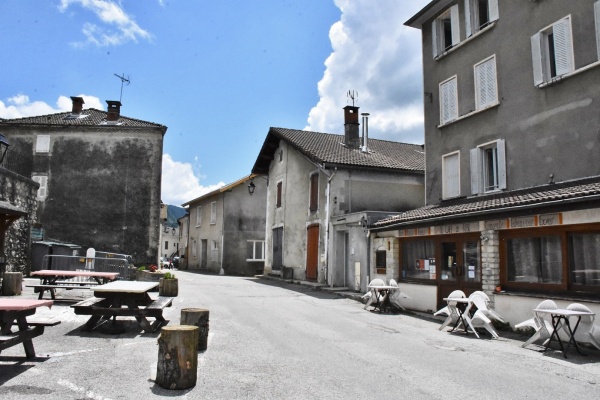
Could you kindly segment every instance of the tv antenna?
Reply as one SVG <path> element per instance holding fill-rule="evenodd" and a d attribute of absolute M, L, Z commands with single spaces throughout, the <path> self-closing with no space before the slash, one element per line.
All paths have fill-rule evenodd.
<path fill-rule="evenodd" d="M 354 108 L 355 104 L 355 100 L 358 101 L 358 92 L 356 92 L 353 90 L 349 90 L 347 93 L 347 99 L 351 99 L 352 101 L 352 105 Z"/>
<path fill-rule="evenodd" d="M 121 84 L 120 101 L 119 99 L 120 103 L 122 99 L 123 87 L 123 86 L 125 82 L 128 86 L 131 82 L 129 78 L 130 77 L 126 78 L 124 72 L 121 76 L 115 73 L 114 75 L 120 79 L 121 80 Z"/>

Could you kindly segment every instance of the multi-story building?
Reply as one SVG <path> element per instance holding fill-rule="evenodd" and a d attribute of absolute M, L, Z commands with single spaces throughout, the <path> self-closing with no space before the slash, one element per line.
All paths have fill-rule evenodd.
<path fill-rule="evenodd" d="M 91 247 L 101 251 L 130 254 L 135 262 L 154 263 L 158 254 L 159 220 L 163 138 L 167 128 L 162 125 L 126 117 L 120 114 L 121 103 L 117 101 L 107 101 L 109 110 L 83 109 L 84 100 L 80 97 L 72 97 L 73 103 L 72 111 L 68 112 L 0 121 L 0 128 L 13 145 L 33 158 L 33 170 L 30 177 L 40 185 L 37 194 L 38 209 L 34 223 L 37 239 L 78 244 L 85 248 Z"/>
<path fill-rule="evenodd" d="M 434 0 L 407 21 L 406 25 L 422 30 L 426 166 L 426 207 L 380 221 L 373 227 L 373 236 L 398 247 L 394 255 L 400 264 L 399 279 L 404 290 L 413 298 L 407 305 L 416 309 L 435 310 L 451 290 L 462 289 L 468 293 L 482 289 L 493 296 L 496 308 L 513 322 L 528 318 L 541 298 L 552 298 L 565 304 L 575 298 L 599 312 L 593 301 L 600 292 L 600 161 L 597 155 L 599 148 L 600 117 L 596 105 L 600 100 L 600 2 L 593 0 L 569 2 L 558 0 L 531 1 L 511 0 Z"/>

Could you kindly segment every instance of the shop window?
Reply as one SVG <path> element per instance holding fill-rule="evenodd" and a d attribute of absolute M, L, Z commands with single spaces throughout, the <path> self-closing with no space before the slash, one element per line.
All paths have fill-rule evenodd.
<path fill-rule="evenodd" d="M 401 259 L 402 265 L 402 279 L 435 280 L 436 276 L 435 242 L 432 240 L 407 240 L 402 242 L 402 255 Z"/>
<path fill-rule="evenodd" d="M 379 250 L 375 252 L 376 260 L 376 270 L 377 274 L 386 274 L 386 266 L 387 266 L 386 262 L 387 255 L 385 250 Z"/>
<path fill-rule="evenodd" d="M 506 258 L 507 278 L 508 282 L 521 283 L 562 284 L 562 249 L 560 236 L 539 236 L 537 237 L 531 237 L 511 238 L 506 240 Z"/>
<path fill-rule="evenodd" d="M 568 16 L 548 27 L 542 30 L 531 37 L 532 57 L 533 63 L 534 83 L 536 86 L 571 72 L 574 70 L 574 62 L 572 37 L 571 18 Z"/>
<path fill-rule="evenodd" d="M 587 285 L 600 287 L 600 233 L 580 233 L 576 234 L 570 234 L 568 243 L 569 251 L 569 272 L 571 284 L 576 285 Z"/>

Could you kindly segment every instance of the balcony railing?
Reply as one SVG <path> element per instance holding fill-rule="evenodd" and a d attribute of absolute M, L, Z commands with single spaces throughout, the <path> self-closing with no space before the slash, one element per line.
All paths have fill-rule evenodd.
<path fill-rule="evenodd" d="M 24 153 L 19 152 L 13 149 L 9 148 L 0 166 L 10 171 L 15 173 L 26 177 L 31 178 L 33 167 L 33 157 Z"/>

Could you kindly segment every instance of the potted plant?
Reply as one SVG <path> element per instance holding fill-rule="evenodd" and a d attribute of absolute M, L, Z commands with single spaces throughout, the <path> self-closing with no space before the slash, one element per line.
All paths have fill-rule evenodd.
<path fill-rule="evenodd" d="M 158 280 L 164 276 L 158 269 L 157 265 L 152 264 L 147 267 L 145 266 L 140 266 L 137 271 L 136 276 L 136 280 L 143 281 L 160 281 Z"/>
<path fill-rule="evenodd" d="M 174 297 L 178 295 L 178 280 L 175 275 L 170 272 L 166 272 L 163 277 L 159 281 L 159 296 L 163 296 Z"/>

